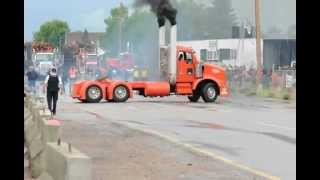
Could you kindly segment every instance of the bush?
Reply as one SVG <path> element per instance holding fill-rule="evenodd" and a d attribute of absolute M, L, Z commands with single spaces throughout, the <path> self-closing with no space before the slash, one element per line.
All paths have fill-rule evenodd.
<path fill-rule="evenodd" d="M 254 96 L 258 94 L 254 91 L 250 91 L 245 95 L 250 96 Z"/>
<path fill-rule="evenodd" d="M 283 99 L 286 100 L 290 100 L 291 99 L 290 94 L 286 93 L 284 94 L 283 95 Z"/>
<path fill-rule="evenodd" d="M 277 97 L 276 96 L 276 94 L 274 92 L 270 91 L 268 95 L 268 97 L 273 98 Z"/>

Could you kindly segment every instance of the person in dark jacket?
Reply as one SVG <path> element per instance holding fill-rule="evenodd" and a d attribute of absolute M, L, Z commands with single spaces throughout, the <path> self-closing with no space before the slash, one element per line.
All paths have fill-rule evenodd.
<path fill-rule="evenodd" d="M 56 68 L 52 68 L 50 71 L 49 75 L 46 77 L 45 82 L 44 91 L 46 91 L 47 95 L 47 96 L 48 109 L 51 111 L 52 115 L 55 115 L 56 113 L 56 108 L 58 97 L 59 90 L 60 91 L 62 95 L 62 82 L 61 77 L 57 75 L 57 71 Z"/>
<path fill-rule="evenodd" d="M 38 79 L 38 73 L 35 71 L 33 66 L 31 66 L 30 65 L 29 70 L 26 74 L 26 75 L 28 78 L 28 83 L 29 87 L 31 90 L 31 91 L 35 93 L 36 80 Z"/>

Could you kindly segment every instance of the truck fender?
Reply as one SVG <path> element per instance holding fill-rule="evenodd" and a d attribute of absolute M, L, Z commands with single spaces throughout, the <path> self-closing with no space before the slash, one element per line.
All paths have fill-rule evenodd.
<path fill-rule="evenodd" d="M 114 88 L 120 85 L 122 85 L 126 87 L 129 91 L 129 98 L 132 98 L 133 97 L 133 93 L 132 86 L 129 84 L 123 81 L 115 81 L 117 82 L 112 82 L 107 86 L 106 91 L 106 99 L 110 100 L 113 99 L 113 94 Z"/>
<path fill-rule="evenodd" d="M 192 89 L 195 90 L 201 86 L 203 84 L 210 82 L 217 84 L 218 88 L 218 92 L 220 96 L 220 91 L 221 85 L 220 81 L 214 78 L 206 78 L 204 79 L 199 79 L 194 82 L 193 85 Z"/>

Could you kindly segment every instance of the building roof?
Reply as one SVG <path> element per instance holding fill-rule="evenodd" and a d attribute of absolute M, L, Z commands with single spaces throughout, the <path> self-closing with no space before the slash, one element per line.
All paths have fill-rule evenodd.
<path fill-rule="evenodd" d="M 82 38 L 84 34 L 84 32 L 69 32 L 67 35 L 66 39 L 66 43 L 69 45 L 73 42 L 82 42 Z M 104 32 L 88 32 L 88 34 L 90 41 L 94 41 L 95 42 L 99 40 L 100 41 L 104 34 Z"/>
<path fill-rule="evenodd" d="M 267 40 L 296 40 L 296 34 L 263 34 L 262 37 L 262 39 Z"/>

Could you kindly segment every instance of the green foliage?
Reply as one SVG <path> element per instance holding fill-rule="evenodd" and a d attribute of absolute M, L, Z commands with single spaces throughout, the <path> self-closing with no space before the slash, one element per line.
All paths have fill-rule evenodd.
<path fill-rule="evenodd" d="M 103 39 L 103 43 L 106 49 L 108 49 L 111 53 L 112 54 L 116 54 L 116 53 L 118 50 L 118 39 L 120 31 L 120 26 L 122 26 L 121 30 L 122 28 L 123 30 L 123 25 L 127 23 L 125 22 L 128 21 L 128 8 L 126 7 L 121 3 L 119 7 L 113 8 L 111 11 L 111 16 L 110 16 L 104 20 L 105 23 L 107 27 L 106 29 L 106 33 Z"/>
<path fill-rule="evenodd" d="M 208 19 L 207 24 L 208 25 L 207 29 L 209 30 L 208 35 L 209 38 L 231 38 L 232 34 L 232 26 L 237 25 L 237 18 L 233 9 L 232 9 L 230 0 L 212 0 L 213 7 L 210 7 L 206 9 L 208 16 L 207 14 Z"/>
<path fill-rule="evenodd" d="M 273 26 L 266 32 L 269 34 L 278 34 L 282 32 L 283 31 L 279 28 L 275 26 Z"/>
<path fill-rule="evenodd" d="M 175 0 L 171 0 L 172 4 L 178 11 L 177 17 L 178 35 L 178 40 L 194 40 L 203 39 L 226 38 L 231 38 L 232 32 L 232 26 L 237 24 L 237 18 L 231 6 L 230 0 L 210 0 L 207 5 L 200 4 L 195 0 L 185 0 L 181 1 Z M 125 49 L 126 42 L 130 42 L 133 46 L 135 53 L 142 53 L 148 51 L 146 48 L 153 48 L 153 42 L 156 46 L 158 33 L 156 17 L 150 10 L 134 9 L 133 13 L 129 16 L 128 13 L 128 8 L 121 4 L 120 6 L 111 10 L 111 15 L 104 21 L 107 27 L 105 36 L 104 36 L 102 45 L 108 50 L 111 55 L 117 55 L 119 46 L 118 44 L 120 23 L 121 21 L 122 39 L 122 49 Z M 144 46 L 147 42 L 150 46 Z"/>
<path fill-rule="evenodd" d="M 69 32 L 69 27 L 67 23 L 63 21 L 59 20 L 54 20 L 46 22 L 40 26 L 40 31 L 36 32 L 34 35 L 34 41 L 39 42 L 46 42 L 51 44 L 55 47 L 59 47 L 60 46 L 60 42 L 63 43 L 65 39 L 65 33 L 68 32 Z"/>
<path fill-rule="evenodd" d="M 288 29 L 288 34 L 296 34 L 296 25 L 294 24 L 295 25 L 291 25 Z"/>

